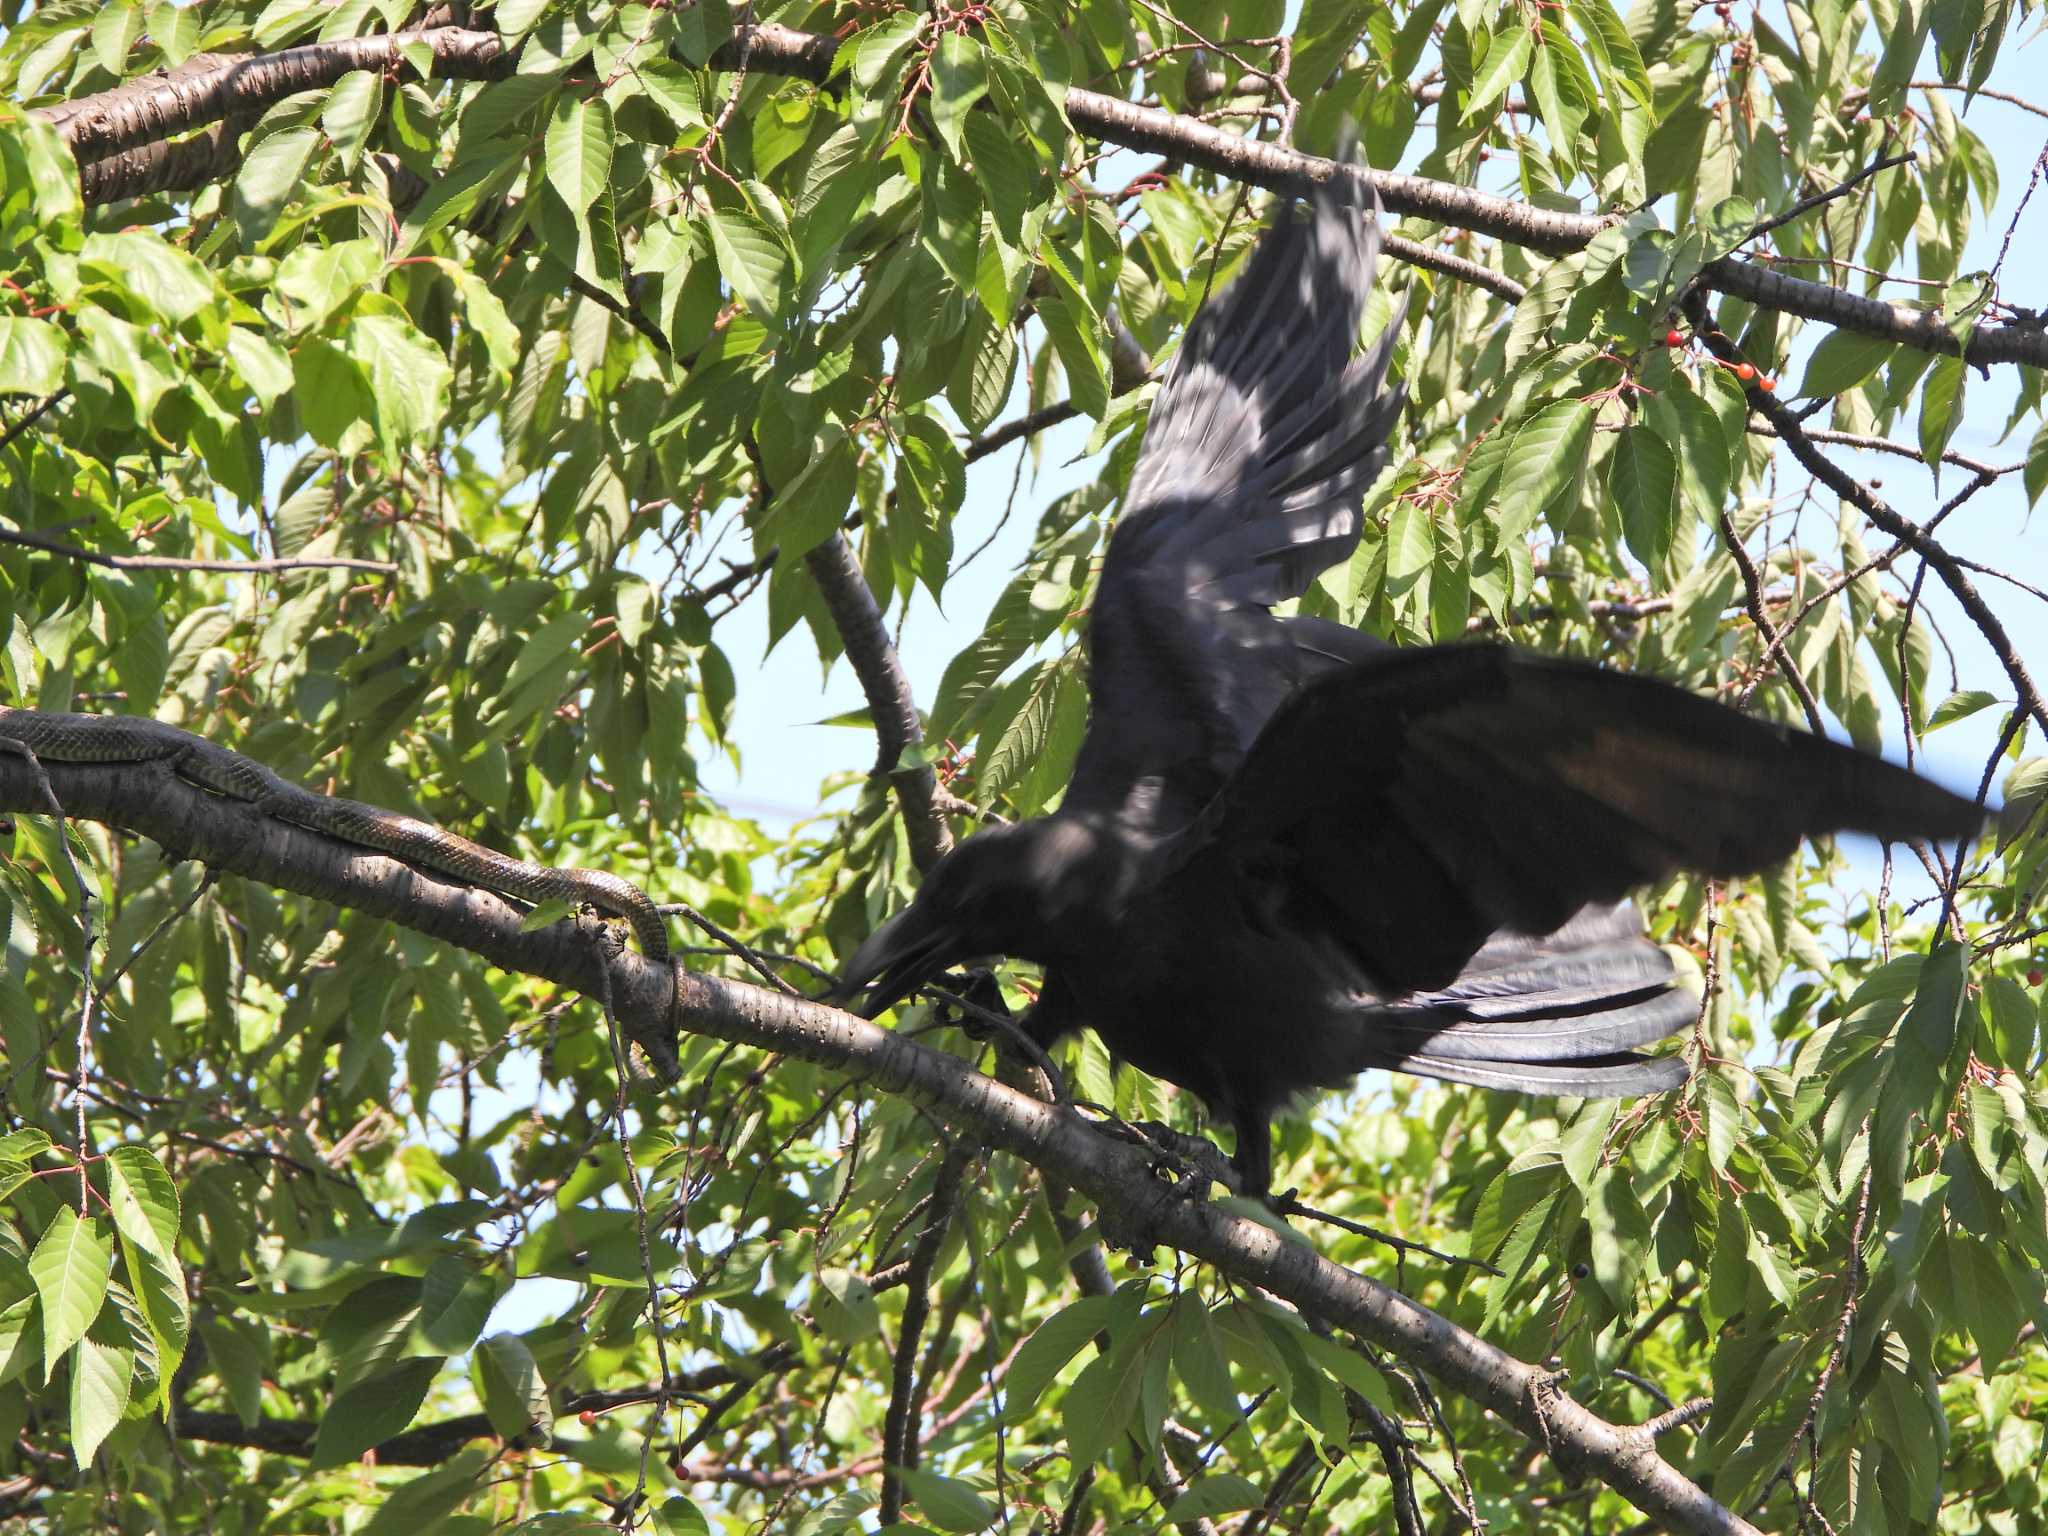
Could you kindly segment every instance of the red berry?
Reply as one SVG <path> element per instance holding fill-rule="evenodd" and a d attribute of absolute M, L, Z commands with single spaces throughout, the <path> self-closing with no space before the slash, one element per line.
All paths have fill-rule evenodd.
<path fill-rule="evenodd" d="M 2027 981 L 2030 986 L 2039 988 L 2044 982 L 2044 972 L 2038 968 L 2028 970 Z"/>
<path fill-rule="evenodd" d="M 1668 347 L 1677 348 L 1684 345 L 1684 338 L 1681 332 L 1674 328 L 1667 331 L 1665 338 L 1665 342 Z"/>
<path fill-rule="evenodd" d="M 1765 375 L 1758 380 L 1758 388 L 1767 393 L 1773 392 L 1777 386 L 1777 380 Z"/>
<path fill-rule="evenodd" d="M 578 1414 L 579 1422 L 586 1427 L 594 1425 L 598 1417 L 596 1411 L 587 1409 Z"/>
<path fill-rule="evenodd" d="M 1755 375 L 1755 370 L 1753 366 L 1745 362 L 1736 365 L 1734 371 L 1738 379 L 1748 383 Z"/>

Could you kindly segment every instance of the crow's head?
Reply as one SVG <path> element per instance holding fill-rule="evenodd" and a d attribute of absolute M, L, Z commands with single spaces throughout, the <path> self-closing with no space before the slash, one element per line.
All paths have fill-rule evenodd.
<path fill-rule="evenodd" d="M 873 1018 L 949 967 L 966 961 L 1001 955 L 1045 960 L 1045 942 L 1063 884 L 1059 847 L 1064 841 L 1053 817 L 1035 821 L 990 827 L 961 842 L 929 872 L 912 904 L 875 930 L 847 964 L 833 993 L 842 1000 L 867 992 L 863 1014 Z"/>

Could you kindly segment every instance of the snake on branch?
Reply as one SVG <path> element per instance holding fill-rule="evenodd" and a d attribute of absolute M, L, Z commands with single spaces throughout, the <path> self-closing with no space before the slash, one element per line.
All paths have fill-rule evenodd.
<path fill-rule="evenodd" d="M 417 867 L 532 904 L 555 900 L 587 905 L 628 922 L 647 960 L 666 967 L 671 960 L 664 921 L 652 900 L 633 883 L 610 873 L 537 865 L 485 848 L 435 825 L 382 808 L 316 793 L 287 781 L 262 764 L 165 723 L 139 716 L 72 714 L 0 707 L 0 746 L 17 742 L 38 758 L 68 764 L 163 762 L 185 781 L 228 798 L 253 804 L 266 815 L 356 846 L 391 855 Z"/>

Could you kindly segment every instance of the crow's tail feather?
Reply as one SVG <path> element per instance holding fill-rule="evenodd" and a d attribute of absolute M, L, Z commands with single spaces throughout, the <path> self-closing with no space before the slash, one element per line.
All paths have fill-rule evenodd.
<path fill-rule="evenodd" d="M 1361 1068 L 1377 1067 L 1496 1089 L 1548 1096 L 1619 1097 L 1664 1091 L 1684 1083 L 1688 1070 L 1680 1057 L 1645 1057 L 1636 1052 L 1693 1022 L 1698 1000 L 1678 987 L 1671 959 L 1643 935 L 1641 920 L 1631 904 L 1587 907 L 1554 933 L 1536 938 L 1502 934 L 1487 943 L 1455 981 L 1442 989 L 1364 1005 Z"/>

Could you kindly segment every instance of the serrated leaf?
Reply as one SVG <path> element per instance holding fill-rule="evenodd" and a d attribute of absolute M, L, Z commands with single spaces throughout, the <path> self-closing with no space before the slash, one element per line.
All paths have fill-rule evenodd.
<path fill-rule="evenodd" d="M 547 179 L 573 213 L 585 213 L 608 186 L 615 134 L 610 110 L 601 99 L 586 100 L 568 95 L 558 100 L 544 137 Z"/>
<path fill-rule="evenodd" d="M 968 113 L 988 92 L 987 57 L 980 41 L 970 33 L 950 30 L 943 33 L 931 57 L 931 108 L 933 123 L 955 160 L 964 160 L 963 130 Z"/>
<path fill-rule="evenodd" d="M 1477 121 L 1491 105 L 1528 72 L 1534 49 L 1534 34 L 1511 12 L 1503 18 L 1504 31 L 1494 34 L 1483 62 L 1475 73 L 1470 98 L 1463 117 L 1467 123 Z"/>
<path fill-rule="evenodd" d="M 104 1304 L 111 1278 L 114 1242 L 111 1235 L 97 1219 L 81 1220 L 70 1206 L 61 1206 L 31 1253 L 28 1266 L 40 1302 L 44 1337 L 45 1376 L 51 1375 L 62 1356 L 84 1337 Z"/>
<path fill-rule="evenodd" d="M 448 408 L 453 374 L 443 353 L 402 316 L 390 314 L 358 314 L 346 331 L 349 351 L 363 369 L 369 384 L 379 431 L 388 451 L 394 454 L 435 437 Z"/>
<path fill-rule="evenodd" d="M 120 1421 L 128 1406 L 137 1358 L 132 1349 L 90 1336 L 79 1341 L 71 1357 L 70 1404 L 71 1451 L 80 1468 L 90 1465 L 107 1436 Z"/>
<path fill-rule="evenodd" d="M 236 173 L 232 186 L 234 211 L 245 243 L 253 247 L 267 238 L 285 206 L 307 188 L 306 168 L 314 152 L 320 147 L 322 136 L 318 129 L 307 127 L 290 129 L 266 136 L 253 146 Z"/>
<path fill-rule="evenodd" d="M 737 297 L 766 323 L 775 324 L 793 275 L 787 249 L 760 219 L 742 210 L 713 208 L 705 215 L 721 273 Z"/>
<path fill-rule="evenodd" d="M 1588 453 L 1594 424 L 1593 408 L 1579 399 L 1552 402 L 1517 428 L 1498 484 L 1495 547 L 1502 550 L 1523 537 L 1565 487 L 1573 482 Z"/>
<path fill-rule="evenodd" d="M 1676 529 L 1678 477 L 1676 457 L 1669 446 L 1650 426 L 1634 425 L 1621 432 L 1612 463 L 1610 491 L 1620 510 L 1625 540 L 1631 552 L 1653 573 L 1661 571 L 1668 560 Z"/>

